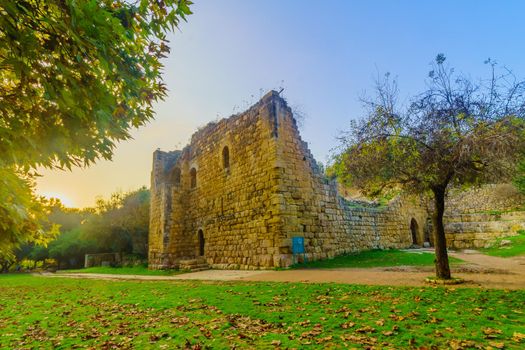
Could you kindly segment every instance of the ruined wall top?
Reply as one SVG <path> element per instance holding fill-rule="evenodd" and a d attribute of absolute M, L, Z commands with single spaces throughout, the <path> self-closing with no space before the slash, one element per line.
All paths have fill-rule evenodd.
<path fill-rule="evenodd" d="M 205 138 L 217 130 L 222 128 L 224 124 L 233 124 L 239 123 L 239 119 L 253 117 L 257 117 L 260 109 L 266 106 L 278 106 L 281 108 L 285 108 L 291 117 L 291 110 L 287 105 L 286 101 L 281 97 L 277 91 L 272 90 L 267 93 L 255 104 L 244 111 L 218 121 L 211 122 L 201 128 L 192 135 L 190 144 L 194 144 L 200 139 Z M 270 115 L 275 118 L 278 112 L 274 111 Z"/>
<path fill-rule="evenodd" d="M 294 118 L 290 107 L 288 107 L 287 102 L 280 96 L 278 92 L 274 90 L 270 90 L 256 103 L 244 111 L 219 120 L 210 122 L 193 133 L 189 144 L 185 146 L 182 150 L 169 151 L 164 151 L 157 149 L 154 153 L 154 158 L 165 162 L 165 171 L 172 165 L 176 163 L 179 158 L 184 157 L 193 157 L 192 151 L 192 147 L 199 143 L 206 142 L 207 139 L 218 131 L 227 129 L 223 126 L 227 125 L 231 127 L 242 127 L 241 123 L 246 121 L 251 122 L 256 122 L 258 118 L 262 118 L 265 115 L 272 119 L 269 124 L 271 136 L 278 136 L 277 130 L 279 125 L 278 116 L 291 118 L 294 126 L 298 125 Z M 273 109 L 270 114 L 260 114 L 259 111 L 264 108 L 269 108 Z"/>

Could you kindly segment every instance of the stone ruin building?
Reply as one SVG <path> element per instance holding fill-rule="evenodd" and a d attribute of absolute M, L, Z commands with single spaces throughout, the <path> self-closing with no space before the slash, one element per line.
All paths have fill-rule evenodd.
<path fill-rule="evenodd" d="M 260 101 L 244 112 L 208 125 L 194 133 L 189 144 L 181 150 L 167 152 L 156 150 L 153 155 L 149 244 L 149 268 L 177 268 L 197 259 L 215 268 L 237 268 L 246 269 L 284 267 L 293 264 L 292 237 L 303 237 L 307 260 L 324 259 L 347 253 L 370 249 L 405 248 L 415 245 L 431 244 L 428 209 L 418 198 L 397 198 L 384 207 L 367 206 L 348 201 L 339 195 L 336 182 L 327 180 L 320 170 L 307 145 L 300 137 L 296 122 L 285 100 L 276 91 L 270 91 Z M 462 209 L 466 205 L 458 199 L 447 225 L 449 245 L 453 247 L 482 246 L 490 239 L 511 229 L 524 228 L 525 215 L 517 214 L 507 220 L 495 220 L 484 214 L 469 221 Z M 509 204 L 504 197 L 504 205 L 513 206 L 515 201 Z M 480 199 L 480 193 L 472 195 Z"/>

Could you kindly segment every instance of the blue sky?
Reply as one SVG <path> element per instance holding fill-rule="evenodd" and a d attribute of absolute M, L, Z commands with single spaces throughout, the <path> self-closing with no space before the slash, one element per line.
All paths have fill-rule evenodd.
<path fill-rule="evenodd" d="M 523 23 L 525 1 L 357 1 L 243 0 L 203 1 L 195 0 L 192 14 L 176 33 L 169 35 L 172 51 L 165 63 L 165 81 L 170 91 L 167 99 L 156 106 L 157 116 L 154 121 L 134 133 L 134 140 L 119 144 L 113 162 L 101 162 L 88 169 L 76 169 L 71 172 L 45 171 L 38 182 L 38 192 L 63 198 L 76 206 L 93 205 L 96 196 L 107 196 L 118 189 L 127 191 L 149 183 L 151 154 L 157 147 L 168 150 L 184 147 L 197 127 L 244 110 L 268 90 L 284 88 L 283 96 L 306 117 L 301 130 L 303 137 L 318 160 L 326 162 L 332 148 L 337 145 L 336 136 L 348 126 L 350 120 L 363 114 L 358 98 L 371 91 L 375 77 L 386 72 L 398 77 L 401 94 L 404 98 L 423 89 L 430 64 L 437 53 L 445 53 L 449 62 L 458 70 L 476 78 L 486 75 L 488 67 L 482 62 L 490 57 L 514 70 L 519 77 L 525 77 L 525 27 Z"/>

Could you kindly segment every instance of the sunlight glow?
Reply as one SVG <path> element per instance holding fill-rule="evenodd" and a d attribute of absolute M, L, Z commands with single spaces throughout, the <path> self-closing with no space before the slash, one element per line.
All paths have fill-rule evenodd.
<path fill-rule="evenodd" d="M 57 192 L 43 192 L 42 195 L 48 199 L 53 198 L 59 199 L 65 207 L 72 208 L 76 207 L 75 206 L 73 201 L 69 198 L 61 193 Z"/>

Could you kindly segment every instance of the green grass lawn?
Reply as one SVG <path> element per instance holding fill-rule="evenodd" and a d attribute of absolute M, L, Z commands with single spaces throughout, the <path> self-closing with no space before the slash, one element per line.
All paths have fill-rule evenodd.
<path fill-rule="evenodd" d="M 110 274 L 133 275 L 147 275 L 162 276 L 173 275 L 178 274 L 183 272 L 176 270 L 148 270 L 148 268 L 143 266 L 137 266 L 133 267 L 94 267 L 81 269 L 63 270 L 59 271 L 60 274 L 61 272 L 68 273 L 87 273 Z"/>
<path fill-rule="evenodd" d="M 350 267 L 359 268 L 380 267 L 401 266 L 429 266 L 434 265 L 434 254 L 422 252 L 409 252 L 397 250 L 372 250 L 348 255 L 335 257 L 331 259 L 309 262 L 305 264 L 297 264 L 292 266 L 292 268 L 346 268 Z M 455 258 L 449 257 L 451 263 L 460 263 L 462 260 Z"/>
<path fill-rule="evenodd" d="M 180 348 L 196 349 L 263 348 L 343 348 L 347 347 L 370 348 L 455 348 L 492 348 L 523 349 L 525 345 L 525 291 L 513 291 L 432 287 L 414 288 L 356 286 L 358 285 L 235 282 L 211 283 L 186 281 L 154 282 L 85 280 L 40 277 L 25 275 L 0 275 L 0 349 L 138 348 L 165 349 Z"/>
<path fill-rule="evenodd" d="M 497 240 L 493 246 L 489 248 L 484 249 L 480 250 L 487 255 L 503 257 L 510 257 L 522 255 L 525 255 L 525 231 L 521 230 L 517 236 L 505 237 Z M 500 242 L 503 240 L 507 240 L 511 241 L 510 245 L 500 246 Z"/>

